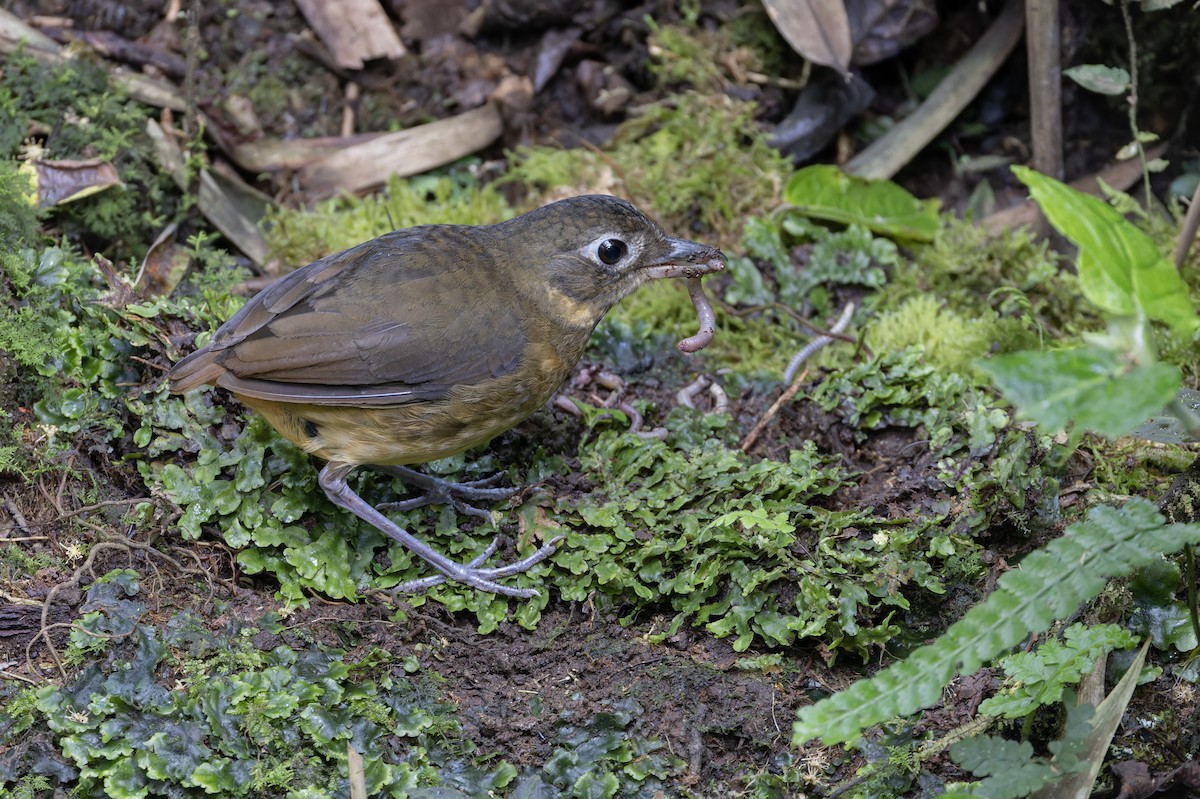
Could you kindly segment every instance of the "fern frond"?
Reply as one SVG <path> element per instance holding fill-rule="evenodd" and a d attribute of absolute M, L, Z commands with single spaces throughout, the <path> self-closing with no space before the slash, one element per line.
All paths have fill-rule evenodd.
<path fill-rule="evenodd" d="M 1165 554 L 1176 552 L 1187 544 L 1200 542 L 1200 524 L 1165 524 L 1162 516 L 1150 502 L 1136 498 L 1119 509 L 1105 506 L 1092 509 L 1085 520 L 1069 526 L 1063 536 L 1025 557 L 1019 568 L 1000 577 L 997 589 L 933 643 L 915 650 L 909 658 L 838 694 L 799 710 L 793 732 L 793 743 L 798 746 L 816 737 L 828 744 L 850 741 L 865 728 L 897 716 L 905 716 L 936 703 L 945 687 L 956 674 L 969 674 L 1023 640 L 1029 634 L 1046 630 L 1055 620 L 1067 617 L 1076 607 L 1098 595 L 1109 579 L 1128 574 Z"/>

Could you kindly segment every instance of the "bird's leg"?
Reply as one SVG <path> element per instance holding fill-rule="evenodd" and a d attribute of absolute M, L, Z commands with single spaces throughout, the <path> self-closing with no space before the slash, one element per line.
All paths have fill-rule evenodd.
<path fill-rule="evenodd" d="M 506 566 L 491 568 L 478 568 L 495 550 L 497 545 L 495 539 L 484 553 L 466 564 L 455 562 L 401 528 L 364 500 L 350 488 L 346 478 L 355 465 L 330 462 L 319 473 L 319 484 L 333 503 L 349 511 L 377 528 L 438 570 L 444 575 L 409 582 L 397 587 L 397 591 L 423 590 L 449 578 L 483 591 L 519 598 L 528 598 L 538 595 L 537 590 L 515 588 L 499 584 L 493 580 L 525 571 L 553 554 L 561 538 L 557 538 L 545 544 L 530 556 Z"/>
<path fill-rule="evenodd" d="M 408 500 L 384 503 L 378 506 L 381 510 L 394 510 L 405 511 L 431 504 L 450 504 L 461 512 L 491 522 L 493 518 L 485 509 L 472 505 L 471 501 L 497 501 L 511 496 L 519 489 L 491 486 L 504 475 L 498 473 L 482 480 L 455 482 L 431 476 L 407 467 L 395 465 L 371 465 L 374 469 L 384 472 L 424 491 L 424 495 Z"/>

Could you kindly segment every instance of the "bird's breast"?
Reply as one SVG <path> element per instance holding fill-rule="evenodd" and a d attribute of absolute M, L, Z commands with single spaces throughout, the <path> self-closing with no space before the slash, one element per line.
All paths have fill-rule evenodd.
<path fill-rule="evenodd" d="M 543 406 L 573 369 L 582 353 L 583 346 L 561 341 L 555 346 L 548 343 L 529 344 L 517 368 L 501 377 L 473 384 L 454 386 L 444 399 L 365 408 L 268 401 L 240 395 L 239 399 L 262 414 L 284 436 L 312 454 L 337 463 L 393 465 L 421 463 L 454 455 L 484 443 L 511 428 Z M 571 344 L 564 353 L 563 344 Z"/>

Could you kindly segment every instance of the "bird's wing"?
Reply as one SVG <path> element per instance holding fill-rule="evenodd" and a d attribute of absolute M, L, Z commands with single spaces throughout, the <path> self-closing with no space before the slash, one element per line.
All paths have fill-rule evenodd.
<path fill-rule="evenodd" d="M 207 348 L 223 372 L 214 382 L 238 393 L 269 400 L 323 404 L 384 405 L 441 398 L 456 384 L 477 384 L 515 370 L 526 344 L 515 299 L 509 297 L 493 262 L 474 260 L 468 269 L 463 262 L 472 251 L 462 249 L 460 240 L 445 241 L 445 229 L 417 229 L 391 234 L 321 260 L 288 275 L 257 295 L 219 330 Z"/>

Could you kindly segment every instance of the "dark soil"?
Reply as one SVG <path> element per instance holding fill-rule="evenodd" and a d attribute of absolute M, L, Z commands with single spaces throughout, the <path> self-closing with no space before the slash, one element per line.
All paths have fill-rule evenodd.
<path fill-rule="evenodd" d="M 313 597 L 311 606 L 288 617 L 286 634 L 261 633 L 255 644 L 265 649 L 283 643 L 302 648 L 317 640 L 344 647 L 347 629 L 363 651 L 377 646 L 402 657 L 422 642 L 422 663 L 445 678 L 440 690 L 457 705 L 466 737 L 518 764 L 540 764 L 551 753 L 557 719 L 620 710 L 634 713 L 636 733 L 663 741 L 686 763 L 692 785 L 737 785 L 739 775 L 766 770 L 789 743 L 794 709 L 821 692 L 840 689 L 869 669 L 841 660 L 830 674 L 817 647 L 792 652 L 814 669 L 778 674 L 738 671 L 730 644 L 695 631 L 680 632 L 663 645 L 649 645 L 644 636 L 667 628 L 671 617 L 644 616 L 622 625 L 619 608 L 551 603 L 535 633 L 507 625 L 490 635 L 477 635 L 471 622 L 429 605 L 411 611 L 408 624 L 392 623 L 387 601 L 340 604 Z M 205 56 L 197 74 L 197 98 L 228 138 L 337 135 L 345 99 L 340 76 L 293 4 L 240 0 L 232 10 L 228 4 L 201 4 L 197 28 Z M 365 92 L 356 105 L 363 131 L 399 127 L 456 113 L 486 97 L 506 74 L 529 74 L 543 40 L 541 31 L 498 31 L 470 40 L 436 19 L 435 8 L 459 20 L 467 12 L 451 3 L 399 0 L 392 4 L 415 55 L 395 65 L 373 65 L 358 78 Z M 62 570 L 45 569 L 30 583 L 4 589 L 40 601 L 61 583 L 47 623 L 70 621 L 90 579 L 113 568 L 132 567 L 147 578 L 143 596 L 154 620 L 221 598 L 224 615 L 207 620 L 214 631 L 233 618 L 249 626 L 276 607 L 271 581 L 239 575 L 231 553 L 218 544 L 154 541 L 172 560 L 138 547 L 106 551 L 75 584 Z M 812 439 L 859 474 L 856 484 L 828 500 L 837 508 L 869 507 L 897 518 L 919 517 L 947 500 L 928 446 L 912 430 L 885 430 L 860 443 L 838 419 L 806 403 L 787 403 L 749 454 L 780 459 L 796 443 Z M 645 14 L 665 25 L 679 15 L 669 3 L 621 7 L 582 33 L 537 101 L 515 113 L 504 142 L 603 140 L 634 103 L 608 109 L 589 102 L 590 62 L 612 67 L 636 94 L 652 87 L 645 69 Z M 75 31 L 105 30 L 181 54 L 180 26 L 162 23 L 162 3 L 83 0 L 20 0 L 10 6 L 16 15 L 72 19 Z M 74 487 L 41 485 L 35 495 L 18 495 L 20 484 L 0 485 L 5 498 L 0 523 L 25 530 L 27 552 L 60 551 L 56 538 L 66 524 L 85 522 L 110 536 L 121 506 L 67 519 Z M 976 137 L 952 134 L 948 143 L 956 154 L 1025 154 L 1024 61 L 1015 55 L 978 105 L 989 132 Z M 1129 138 L 1109 104 L 1068 86 L 1068 178 L 1094 170 Z M 583 426 L 563 413 L 545 411 L 493 442 L 499 462 L 512 462 L 535 444 L 572 458 Z M 260 128 L 241 131 L 224 103 L 237 74 L 285 75 L 293 87 L 276 108 L 258 108 Z M 940 196 L 949 207 L 963 207 L 977 179 L 955 172 L 944 151 L 931 149 L 900 176 L 920 196 Z M 984 21 L 974 5 L 950 12 L 952 35 L 932 35 L 901 57 L 908 71 L 951 62 L 975 39 Z M 113 464 L 82 440 L 72 464 L 81 482 L 105 486 L 102 499 L 127 500 L 144 490 L 131 466 Z M 43 625 L 40 609 L 8 604 L 0 615 L 0 660 L 23 670 L 30 638 Z M 923 717 L 922 728 L 944 732 L 969 720 L 993 676 L 985 671 L 957 684 L 944 707 Z M 1070 44 L 1083 54 L 1095 51 L 1087 32 L 1112 27 L 1095 3 L 1068 3 Z M 893 63 L 869 71 L 879 93 L 871 114 L 885 115 L 909 99 Z M 634 375 L 625 396 L 651 400 L 664 411 L 675 403 L 673 381 Z M 778 394 L 733 399 L 739 435 L 745 435 Z M 923 624 L 934 633 L 977 597 L 951 595 Z M 755 89 L 770 125 L 787 113 L 790 98 L 776 88 Z M 586 476 L 573 469 L 552 479 L 547 489 L 559 497 L 588 488 Z M 735 11 L 733 2 L 703 3 L 702 22 L 712 26 Z M 1148 122 L 1165 135 L 1196 126 L 1159 111 Z M 53 676 L 44 648 L 32 647 L 32 678 Z M 48 633 L 56 649 L 65 647 L 67 630 L 59 626 Z M 830 772 L 822 778 L 830 784 L 850 774 Z M 276 195 L 285 191 L 282 183 L 263 186 Z M 236 91 L 250 93 L 255 84 L 243 81 Z M 51 34 L 70 36 L 63 25 Z"/>

